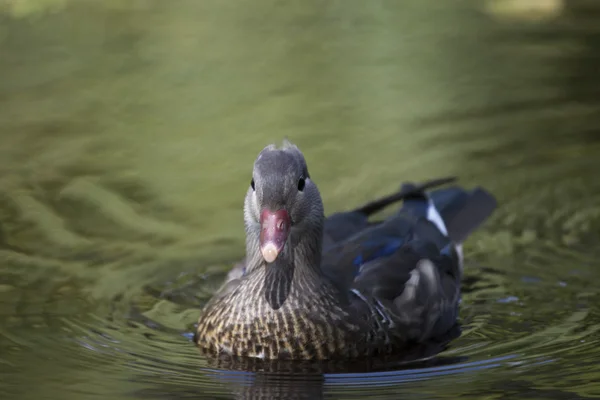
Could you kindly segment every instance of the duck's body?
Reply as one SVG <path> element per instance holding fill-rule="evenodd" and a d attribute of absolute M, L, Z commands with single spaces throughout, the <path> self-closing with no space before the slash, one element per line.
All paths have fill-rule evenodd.
<path fill-rule="evenodd" d="M 456 187 L 434 191 L 428 197 L 423 190 L 449 181 L 441 180 L 418 187 L 407 185 L 398 193 L 349 212 L 335 214 L 325 219 L 318 189 L 310 180 L 303 156 L 296 147 L 288 143 L 280 150 L 267 146 L 255 163 L 253 183 L 246 196 L 245 209 L 247 259 L 231 271 L 225 283 L 206 306 L 199 321 L 196 337 L 197 344 L 210 352 L 269 359 L 337 359 L 389 354 L 396 352 L 411 342 L 421 342 L 443 335 L 455 325 L 458 311 L 462 265 L 461 241 L 487 218 L 496 205 L 492 196 L 480 189 L 468 192 Z M 381 222 L 368 221 L 371 214 L 400 199 L 405 203 L 398 213 Z"/>

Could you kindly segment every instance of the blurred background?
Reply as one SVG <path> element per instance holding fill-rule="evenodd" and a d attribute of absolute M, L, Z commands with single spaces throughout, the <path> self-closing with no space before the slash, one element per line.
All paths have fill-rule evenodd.
<path fill-rule="evenodd" d="M 593 0 L 344 0 L 288 2 L 277 0 L 0 0 L 0 397 L 8 399 L 173 398 L 372 398 L 535 398 L 572 399 L 600 396 L 600 261 L 600 135 L 600 3 Z M 383 370 L 270 375 L 263 371 L 233 372 L 216 368 L 189 341 L 202 306 L 244 251 L 242 205 L 255 157 L 264 146 L 287 137 L 301 147 L 329 214 L 395 190 L 400 183 L 456 174 L 466 186 L 483 185 L 496 195 L 501 205 L 491 220 L 466 243 L 467 264 L 461 313 L 464 334 L 436 357 Z"/>

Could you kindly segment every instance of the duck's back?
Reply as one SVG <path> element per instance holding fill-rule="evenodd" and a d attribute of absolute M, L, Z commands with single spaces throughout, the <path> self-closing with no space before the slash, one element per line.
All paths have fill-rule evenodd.
<path fill-rule="evenodd" d="M 331 240 L 323 255 L 323 269 L 331 281 L 349 293 L 354 308 L 367 319 L 371 328 L 370 341 L 401 344 L 407 341 L 422 341 L 443 335 L 455 325 L 458 309 L 462 271 L 462 241 L 488 217 L 497 205 L 494 198 L 481 188 L 469 191 L 456 187 L 434 191 L 428 195 L 418 190 L 406 198 L 400 210 L 389 218 L 379 223 L 367 223 L 349 235 L 339 234 L 340 240 Z M 357 216 L 353 215 L 350 220 L 357 227 Z M 342 220 L 344 214 L 338 214 L 337 219 Z"/>

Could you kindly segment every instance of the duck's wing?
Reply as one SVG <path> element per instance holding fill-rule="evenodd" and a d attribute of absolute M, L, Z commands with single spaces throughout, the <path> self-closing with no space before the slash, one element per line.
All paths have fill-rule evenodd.
<path fill-rule="evenodd" d="M 480 188 L 468 191 L 455 186 L 427 194 L 423 191 L 413 191 L 407 196 L 400 211 L 380 224 L 368 227 L 346 239 L 327 248 L 323 258 L 323 269 L 328 277 L 344 292 L 350 293 L 350 300 L 374 319 L 374 324 L 382 324 L 398 329 L 386 329 L 412 340 L 423 340 L 443 334 L 454 325 L 460 293 L 460 282 L 462 275 L 462 259 L 461 242 L 474 230 L 486 220 L 496 207 L 496 201 L 489 193 Z M 404 185 L 406 193 L 416 186 Z"/>
<path fill-rule="evenodd" d="M 335 213 L 325 219 L 324 230 L 322 268 L 344 292 L 350 287 L 356 276 L 354 270 L 359 267 L 355 264 L 355 257 L 363 257 L 373 252 L 373 258 L 391 255 L 398 247 L 410 232 L 412 224 L 402 223 L 398 217 L 401 213 L 385 221 L 371 219 L 372 215 L 397 202 L 415 197 L 420 198 L 426 190 L 456 181 L 456 177 L 447 177 L 427 181 L 417 185 L 405 182 L 398 191 L 390 195 L 375 200 L 349 211 Z"/>

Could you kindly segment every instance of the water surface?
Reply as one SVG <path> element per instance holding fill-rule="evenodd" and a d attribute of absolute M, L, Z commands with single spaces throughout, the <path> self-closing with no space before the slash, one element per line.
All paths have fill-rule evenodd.
<path fill-rule="evenodd" d="M 514 1 L 306 1 L 290 5 L 274 0 L 224 2 L 187 0 L 105 2 L 39 2 L 49 8 L 2 8 L 0 22 L 0 392 L 3 398 L 71 399 L 124 398 L 333 398 L 535 398 L 572 399 L 600 396 L 600 264 L 600 160 L 599 7 L 592 2 L 529 1 L 532 10 L 514 10 Z M 302 148 L 329 213 L 390 192 L 403 182 L 456 174 L 466 186 L 482 184 L 496 195 L 501 206 L 487 224 L 466 242 L 467 264 L 461 313 L 462 335 L 446 348 L 417 349 L 402 359 L 368 365 L 275 366 L 252 371 L 217 364 L 201 356 L 189 339 L 198 314 L 233 263 L 243 256 L 242 202 L 250 177 L 252 161 L 263 146 L 287 136 Z"/>

